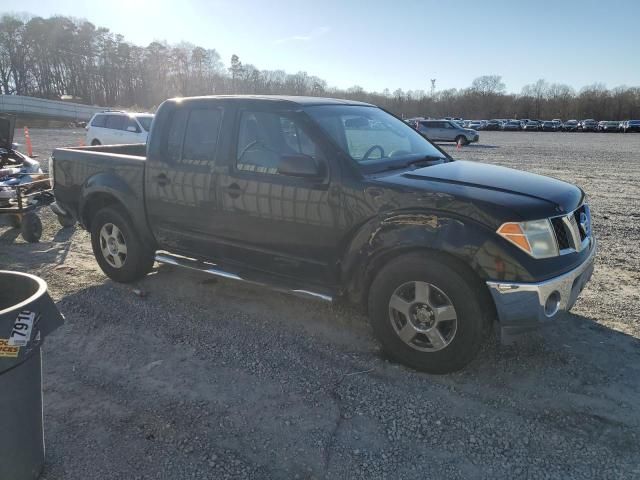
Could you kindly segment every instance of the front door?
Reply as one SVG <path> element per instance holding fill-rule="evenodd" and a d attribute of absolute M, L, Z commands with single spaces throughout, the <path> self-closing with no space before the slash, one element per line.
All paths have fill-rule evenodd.
<path fill-rule="evenodd" d="M 309 283 L 325 284 L 332 281 L 332 266 L 337 254 L 339 241 L 344 233 L 339 226 L 339 188 L 335 185 L 339 175 L 338 168 L 327 160 L 322 138 L 309 124 L 309 120 L 298 112 L 269 110 L 262 104 L 254 108 L 240 109 L 237 113 L 235 134 L 224 165 L 217 177 L 220 212 L 220 221 L 216 224 L 217 236 L 223 245 L 224 258 L 269 272 L 304 280 Z M 323 173 L 313 178 L 301 178 L 280 173 L 278 167 L 283 156 L 311 156 Z"/>
<path fill-rule="evenodd" d="M 216 206 L 216 193 L 212 175 L 216 160 L 218 140 L 223 118 L 223 109 L 215 103 L 208 103 L 205 108 L 194 108 L 179 106 L 164 121 L 165 131 L 159 133 L 162 139 L 160 147 L 150 152 L 146 164 L 145 193 L 148 221 L 160 248 L 183 253 L 189 256 L 209 258 L 216 258 L 217 254 L 215 247 L 211 240 L 212 226 L 215 222 Z"/>
<path fill-rule="evenodd" d="M 442 128 L 440 136 L 442 141 L 454 141 L 457 136 L 462 133 L 456 128 L 454 126 L 450 121 L 444 121 L 446 122 L 441 122 Z"/>

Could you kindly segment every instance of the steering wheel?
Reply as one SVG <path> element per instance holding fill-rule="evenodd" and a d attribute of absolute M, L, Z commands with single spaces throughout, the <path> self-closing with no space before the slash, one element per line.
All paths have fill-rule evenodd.
<path fill-rule="evenodd" d="M 384 149 L 379 145 L 372 145 L 366 152 L 362 158 L 361 161 L 367 161 L 369 157 L 376 149 L 380 151 L 381 158 L 385 156 L 384 151 Z"/>

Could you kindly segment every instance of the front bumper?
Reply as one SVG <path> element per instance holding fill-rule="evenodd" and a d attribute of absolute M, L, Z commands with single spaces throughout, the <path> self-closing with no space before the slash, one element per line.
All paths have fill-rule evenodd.
<path fill-rule="evenodd" d="M 590 279 L 593 272 L 596 252 L 596 240 L 592 238 L 591 250 L 587 259 L 580 265 L 573 270 L 552 279 L 537 283 L 511 283 L 490 281 L 486 282 L 495 303 L 503 339 L 538 328 L 542 322 L 547 321 L 555 317 L 562 311 L 569 311 L 573 306 L 578 296 Z"/>

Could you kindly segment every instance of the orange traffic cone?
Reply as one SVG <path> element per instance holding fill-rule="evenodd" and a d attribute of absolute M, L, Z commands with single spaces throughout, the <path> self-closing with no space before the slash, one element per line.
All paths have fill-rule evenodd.
<path fill-rule="evenodd" d="M 457 143 L 456 144 L 456 150 L 461 150 L 462 146 L 462 139 L 459 139 Z"/>
<path fill-rule="evenodd" d="M 24 132 L 25 140 L 27 151 L 27 155 L 30 157 L 34 156 L 33 155 L 32 145 L 30 137 L 29 130 L 27 126 L 24 127 Z"/>

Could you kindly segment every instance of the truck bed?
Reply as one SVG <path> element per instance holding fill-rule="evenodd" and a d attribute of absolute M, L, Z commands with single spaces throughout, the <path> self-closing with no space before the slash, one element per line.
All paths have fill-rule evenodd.
<path fill-rule="evenodd" d="M 137 144 L 106 145 L 105 145 L 74 147 L 67 147 L 55 149 L 54 152 L 65 151 L 82 152 L 106 154 L 111 154 L 128 156 L 141 157 L 146 158 L 146 144 L 142 143 Z"/>
<path fill-rule="evenodd" d="M 144 184 L 144 168 L 146 157 L 146 144 L 126 144 L 124 145 L 108 145 L 59 148 L 54 150 L 52 155 L 55 160 L 55 177 L 56 199 L 67 207 L 72 215 L 85 227 L 81 213 L 82 209 L 79 202 L 91 195 L 109 192 L 112 188 L 120 192 L 126 192 L 128 198 L 121 200 L 134 203 L 138 209 L 142 211 L 144 204 L 143 188 Z"/>

